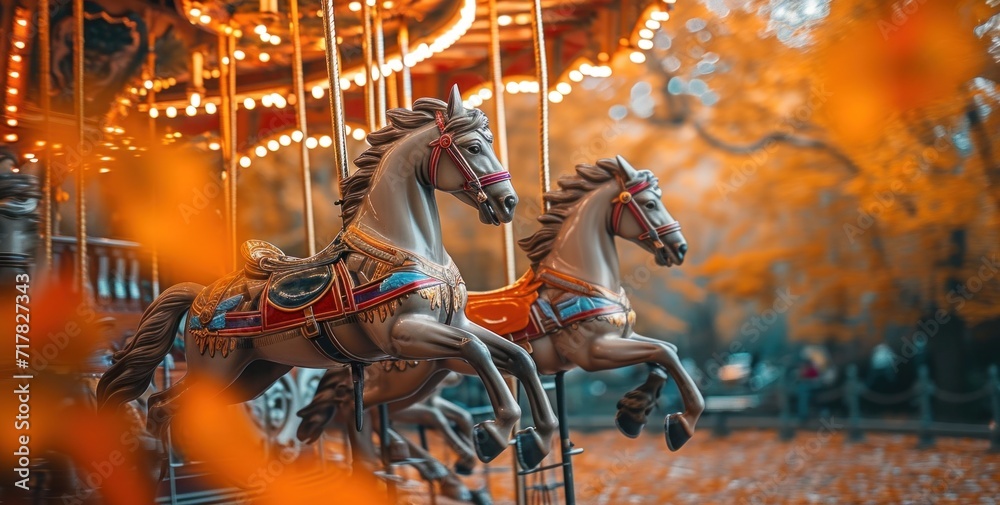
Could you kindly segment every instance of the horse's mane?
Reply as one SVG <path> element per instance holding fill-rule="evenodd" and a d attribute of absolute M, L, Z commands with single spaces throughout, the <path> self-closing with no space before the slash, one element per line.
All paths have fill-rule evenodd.
<path fill-rule="evenodd" d="M 620 170 L 617 160 L 612 158 L 599 159 L 596 165 L 577 164 L 575 175 L 566 175 L 559 178 L 558 183 L 559 188 L 543 194 L 544 201 L 550 203 L 551 207 L 537 219 L 543 226 L 532 235 L 518 241 L 519 246 L 524 250 L 534 266 L 547 256 L 550 252 L 567 216 L 571 213 L 575 203 L 582 197 L 616 176 Z M 650 171 L 637 171 L 638 177 L 646 179 L 655 178 Z"/>
<path fill-rule="evenodd" d="M 345 223 L 350 223 L 357 213 L 365 196 L 370 189 L 373 177 L 385 153 L 400 139 L 413 131 L 435 121 L 435 112 L 440 111 L 446 115 L 445 131 L 459 135 L 483 128 L 488 127 L 486 115 L 477 109 L 466 109 L 466 113 L 457 117 L 447 117 L 447 103 L 431 98 L 420 98 L 414 102 L 412 110 L 401 108 L 391 109 L 386 112 L 388 126 L 367 135 L 367 139 L 371 147 L 362 153 L 354 162 L 358 169 L 355 173 L 343 180 L 340 185 L 340 191 L 343 196 L 342 215 Z"/>

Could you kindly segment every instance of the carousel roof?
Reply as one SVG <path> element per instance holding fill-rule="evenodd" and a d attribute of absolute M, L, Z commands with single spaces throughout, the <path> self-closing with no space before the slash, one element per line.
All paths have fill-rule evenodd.
<path fill-rule="evenodd" d="M 219 129 L 220 82 L 220 50 L 230 37 L 234 45 L 237 116 L 239 136 L 257 140 L 278 133 L 274 118 L 283 118 L 290 131 L 295 120 L 287 120 L 293 104 L 293 46 L 290 28 L 290 0 L 85 0 L 85 111 L 92 128 L 109 137 L 109 145 L 132 137 L 131 130 L 146 129 L 149 117 L 155 118 L 164 140 L 195 136 L 203 140 L 213 138 Z M 380 19 L 385 63 L 380 72 L 390 88 L 389 105 L 396 105 L 401 74 L 405 67 L 412 76 L 413 96 L 442 96 L 449 85 L 458 83 L 470 105 L 477 106 L 492 95 L 489 79 L 489 4 L 472 0 L 367 0 L 367 4 L 340 1 L 334 7 L 347 122 L 363 135 L 365 120 L 364 84 L 367 79 L 364 20 Z M 605 1 L 545 0 L 541 1 L 549 69 L 550 100 L 558 101 L 586 76 L 610 75 L 609 58 L 618 50 L 640 51 L 652 36 L 651 29 L 667 18 L 668 3 L 646 0 Z M 0 65 L 8 92 L 3 95 L 5 117 L 0 140 L 19 145 L 42 139 L 41 90 L 37 0 L 22 0 L 4 5 L 1 28 L 11 35 L 1 38 L 9 56 Z M 496 0 L 503 70 L 508 92 L 537 92 L 530 0 Z M 328 81 L 323 17 L 319 2 L 299 3 L 302 60 L 308 122 L 329 133 Z M 72 124 L 72 11 L 70 2 L 51 2 L 51 105 L 54 124 Z M 404 58 L 400 45 L 403 31 L 409 48 Z"/>

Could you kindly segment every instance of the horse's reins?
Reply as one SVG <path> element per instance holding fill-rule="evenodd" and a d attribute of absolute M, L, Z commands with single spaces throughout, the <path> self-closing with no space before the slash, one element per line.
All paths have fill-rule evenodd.
<path fill-rule="evenodd" d="M 644 180 L 627 186 L 621 177 L 616 177 L 622 189 L 620 194 L 612 200 L 614 207 L 612 217 L 612 229 L 615 234 L 619 234 L 619 228 L 623 211 L 626 207 L 635 218 L 643 232 L 637 237 L 639 241 L 650 239 L 655 249 L 667 249 L 660 237 L 681 229 L 681 224 L 677 221 L 655 228 L 647 216 L 640 207 L 634 196 L 652 186 L 652 181 Z"/>
<path fill-rule="evenodd" d="M 483 190 L 484 187 L 511 179 L 510 173 L 505 169 L 479 177 L 473 170 L 456 145 L 452 134 L 445 132 L 445 123 L 443 115 L 440 111 L 435 111 L 435 120 L 440 134 L 439 138 L 428 144 L 433 148 L 429 164 L 429 178 L 432 185 L 438 187 L 437 182 L 438 168 L 442 150 L 447 153 L 465 180 L 463 191 L 472 196 L 475 201 L 481 204 L 486 202 L 487 196 Z"/>

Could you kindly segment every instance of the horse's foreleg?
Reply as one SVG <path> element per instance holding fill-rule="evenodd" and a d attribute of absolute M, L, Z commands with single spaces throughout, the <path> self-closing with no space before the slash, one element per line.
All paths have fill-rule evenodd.
<path fill-rule="evenodd" d="M 568 357 L 587 371 L 598 371 L 651 362 L 662 366 L 677 384 L 684 406 L 684 412 L 667 415 L 665 428 L 668 447 L 672 450 L 678 450 L 693 434 L 696 423 L 704 410 L 704 400 L 691 378 L 681 364 L 677 355 L 673 348 L 660 341 L 634 334 L 629 338 L 621 338 L 616 335 L 599 336 L 590 340 L 589 345 L 577 352 L 566 353 Z"/>
<path fill-rule="evenodd" d="M 509 445 L 508 437 L 522 412 L 491 357 L 489 347 L 472 333 L 422 317 L 402 317 L 392 325 L 390 334 L 397 356 L 406 359 L 426 360 L 430 359 L 457 358 L 468 363 L 484 383 L 496 416 L 495 420 L 481 422 L 474 428 L 474 441 L 477 454 L 482 462 L 491 462 Z"/>
<path fill-rule="evenodd" d="M 529 427 L 518 432 L 516 439 L 519 459 L 524 468 L 531 469 L 538 465 L 550 450 L 552 437 L 558 427 L 558 422 L 539 378 L 535 364 L 528 353 L 521 347 L 471 322 L 467 322 L 463 327 L 476 334 L 489 348 L 493 361 L 497 367 L 513 375 L 521 382 L 525 389 L 537 430 Z"/>

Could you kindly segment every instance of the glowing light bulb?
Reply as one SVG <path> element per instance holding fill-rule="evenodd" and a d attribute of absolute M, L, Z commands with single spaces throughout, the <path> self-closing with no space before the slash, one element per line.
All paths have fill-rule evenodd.
<path fill-rule="evenodd" d="M 251 160 L 248 156 L 244 156 L 242 157 L 241 157 L 239 162 L 240 166 L 244 168 L 248 168 L 251 164 Z"/>

